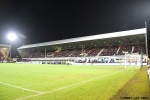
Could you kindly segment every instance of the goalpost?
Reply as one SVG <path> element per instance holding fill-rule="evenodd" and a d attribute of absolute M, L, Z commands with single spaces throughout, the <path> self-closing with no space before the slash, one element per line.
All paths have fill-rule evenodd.
<path fill-rule="evenodd" d="M 129 52 L 123 52 L 125 55 L 124 61 L 125 65 L 125 69 L 126 69 L 127 63 L 127 57 L 126 57 L 128 53 Z"/>
<path fill-rule="evenodd" d="M 145 55 L 143 55 L 143 53 L 138 54 L 140 53 L 134 53 L 130 54 L 127 52 L 123 52 L 124 54 L 124 60 L 125 70 L 127 67 L 127 65 L 131 67 L 134 67 L 138 69 L 143 67 L 144 63 L 145 65 L 147 61 L 147 56 Z"/>

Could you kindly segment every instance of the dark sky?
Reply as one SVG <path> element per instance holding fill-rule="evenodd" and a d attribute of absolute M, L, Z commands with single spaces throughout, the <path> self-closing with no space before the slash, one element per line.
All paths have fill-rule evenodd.
<path fill-rule="evenodd" d="M 150 0 L 115 0 L 117 1 L 111 0 L 56 0 L 1 0 L 0 3 L 0 44 L 8 44 L 11 42 L 6 39 L 6 34 L 10 31 L 15 31 L 18 35 L 18 39 L 13 42 L 13 49 L 16 53 L 16 48 L 21 46 L 23 44 L 30 44 L 44 42 L 52 41 L 56 40 L 65 39 L 84 36 L 100 34 L 111 32 L 121 31 L 133 29 L 144 28 L 145 26 L 145 21 L 150 22 Z"/>

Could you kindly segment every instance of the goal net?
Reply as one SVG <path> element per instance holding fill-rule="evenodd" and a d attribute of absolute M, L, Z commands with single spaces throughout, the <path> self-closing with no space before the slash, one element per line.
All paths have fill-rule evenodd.
<path fill-rule="evenodd" d="M 124 61 L 125 65 L 128 65 L 132 67 L 138 68 L 142 68 L 144 64 L 145 66 L 147 63 L 147 56 L 142 54 L 136 53 L 131 53 L 133 54 L 128 54 L 124 55 L 125 57 L 124 56 Z"/>

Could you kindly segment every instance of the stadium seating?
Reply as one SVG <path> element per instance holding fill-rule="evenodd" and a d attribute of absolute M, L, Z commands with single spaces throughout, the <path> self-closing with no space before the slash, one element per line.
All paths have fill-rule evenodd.
<path fill-rule="evenodd" d="M 85 48 L 82 52 L 82 49 L 74 49 L 64 50 L 57 52 L 59 51 L 47 51 L 46 56 L 46 57 L 50 58 L 51 57 L 77 57 L 86 56 L 90 57 L 95 56 L 105 56 L 120 55 L 124 55 L 123 52 L 124 51 L 128 52 L 129 53 L 139 53 L 142 48 L 144 54 L 146 51 L 144 45 L 140 44 L 123 44 L 125 45 L 115 46 L 117 45 L 103 47 L 99 48 L 95 48 L 89 49 L 91 48 Z M 30 52 L 30 56 L 26 56 L 26 58 L 44 58 L 45 56 L 45 52 L 41 52 L 37 51 L 39 52 Z"/>
<path fill-rule="evenodd" d="M 3 56 L 3 55 L 0 51 L 0 62 L 2 60 Z"/>

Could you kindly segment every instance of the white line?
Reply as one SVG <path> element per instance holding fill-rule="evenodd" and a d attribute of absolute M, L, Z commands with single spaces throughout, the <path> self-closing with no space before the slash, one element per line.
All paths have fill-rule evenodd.
<path fill-rule="evenodd" d="M 48 91 L 38 94 L 36 94 L 28 96 L 22 98 L 14 99 L 17 100 L 23 100 L 34 97 L 42 95 L 49 93 L 55 92 L 61 90 L 75 86 L 85 83 L 90 82 L 94 80 L 99 79 L 112 75 L 116 73 L 119 73 L 117 72 L 116 72 L 103 76 L 98 77 L 84 81 L 74 84 L 73 84 L 66 86 L 62 87 L 52 90 Z M 118 72 L 120 72 L 123 71 L 122 69 L 121 71 Z"/>
<path fill-rule="evenodd" d="M 18 86 L 10 84 L 3 82 L 0 81 L 0 85 L 1 84 L 9 86 L 20 89 L 26 91 L 37 93 L 39 93 L 37 94 L 43 93 L 35 90 L 33 90 L 29 89 Z"/>

